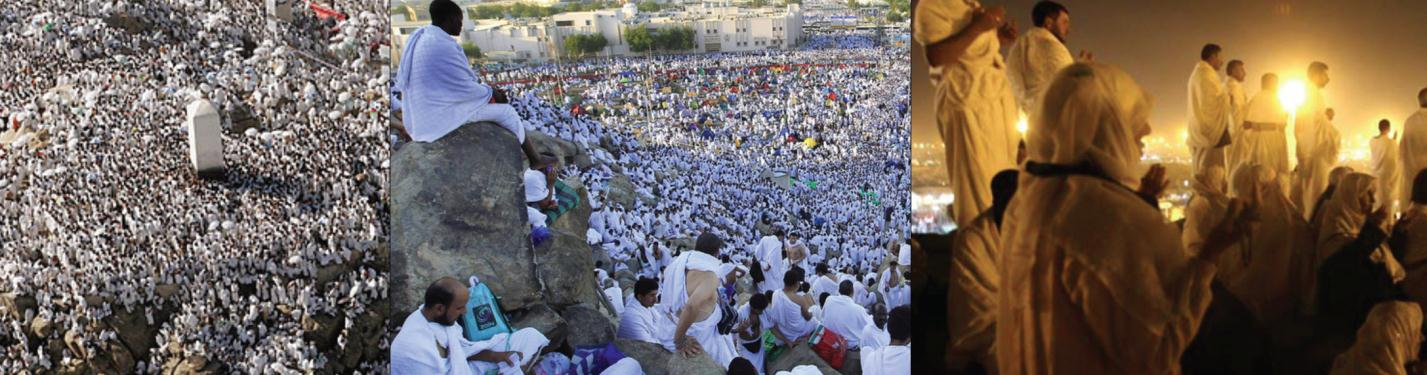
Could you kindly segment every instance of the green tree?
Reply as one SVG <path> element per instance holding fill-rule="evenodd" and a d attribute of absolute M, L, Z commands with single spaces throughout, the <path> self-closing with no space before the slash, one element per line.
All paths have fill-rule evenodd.
<path fill-rule="evenodd" d="M 668 51 L 684 51 L 694 48 L 694 32 L 692 28 L 688 27 L 673 27 L 669 28 L 660 29 L 655 38 L 660 49 Z"/>
<path fill-rule="evenodd" d="M 586 35 L 575 35 L 567 37 L 564 42 L 563 49 L 569 55 L 577 57 L 582 57 L 591 54 L 597 53 L 608 45 L 608 41 L 602 34 L 588 34 Z"/>
<path fill-rule="evenodd" d="M 769 2 L 766 0 L 752 0 L 749 5 L 750 7 L 757 8 L 765 7 L 769 5 Z"/>
<path fill-rule="evenodd" d="M 652 0 L 645 0 L 637 3 L 637 9 L 642 12 L 656 12 L 662 9 L 663 7 L 662 5 Z"/>
<path fill-rule="evenodd" d="M 783 5 L 786 6 L 790 4 L 802 4 L 802 1 L 800 0 L 784 0 Z"/>
<path fill-rule="evenodd" d="M 602 50 L 608 46 L 608 40 L 601 34 L 589 34 L 591 35 L 586 35 L 581 46 L 581 50 L 586 54 L 595 54 Z"/>
<path fill-rule="evenodd" d="M 906 19 L 901 13 L 895 12 L 889 12 L 886 16 L 887 21 L 896 23 L 897 22 L 901 22 Z"/>
<path fill-rule="evenodd" d="M 860 8 L 860 3 L 856 0 L 847 0 L 847 7 L 852 9 L 856 9 Z"/>
<path fill-rule="evenodd" d="M 654 34 L 653 36 L 645 23 L 638 25 L 627 27 L 624 36 L 625 41 L 629 44 L 632 51 L 641 52 L 647 52 L 654 48 L 655 44 Z"/>
<path fill-rule="evenodd" d="M 479 59 L 483 56 L 479 46 L 473 44 L 468 42 L 463 42 L 461 45 L 463 49 L 465 54 L 469 61 L 474 61 Z"/>

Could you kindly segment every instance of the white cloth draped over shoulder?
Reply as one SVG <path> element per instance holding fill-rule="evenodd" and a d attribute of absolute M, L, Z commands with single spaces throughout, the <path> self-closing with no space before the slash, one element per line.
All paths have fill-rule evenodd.
<path fill-rule="evenodd" d="M 403 123 L 412 139 L 419 142 L 432 142 L 470 121 L 483 120 L 496 121 L 516 135 L 518 142 L 523 143 L 525 138 L 524 129 L 517 116 L 512 120 L 509 115 L 514 112 L 509 105 L 489 103 L 493 92 L 491 88 L 479 82 L 459 44 L 440 27 L 429 25 L 417 30 L 408 38 L 396 79 L 396 91 L 401 94 Z"/>
<path fill-rule="evenodd" d="M 1000 53 L 1000 43 L 995 32 L 985 32 L 975 38 L 957 60 L 931 67 L 930 75 L 937 90 L 935 107 L 938 127 L 944 143 L 948 171 L 955 199 L 952 209 L 952 218 L 958 223 L 968 223 L 991 205 L 992 198 L 989 186 L 992 177 L 1000 171 L 1016 167 L 1017 147 L 1020 137 L 1015 128 L 1018 110 L 1006 74 L 1006 69 Z M 972 24 L 974 11 L 982 6 L 977 0 L 947 0 L 943 1 L 924 1 L 917 4 L 914 32 L 915 39 L 924 46 L 933 45 L 961 32 Z"/>
<path fill-rule="evenodd" d="M 1401 171 L 1401 185 L 1399 192 L 1403 208 L 1407 206 L 1413 189 L 1411 185 L 1415 177 L 1422 169 L 1427 168 L 1427 107 L 1418 110 L 1403 123 L 1399 147 Z"/>
<path fill-rule="evenodd" d="M 1350 348 L 1335 358 L 1331 374 L 1336 375 L 1367 374 L 1399 374 L 1406 375 L 1406 364 L 1415 360 L 1420 344 L 1423 313 L 1420 307 L 1414 303 L 1393 301 L 1380 303 L 1373 307 L 1363 325 L 1358 331 L 1356 340 Z"/>
<path fill-rule="evenodd" d="M 1311 211 L 1317 200 L 1329 184 L 1329 174 L 1337 162 L 1340 145 L 1340 134 L 1327 117 L 1326 112 L 1328 107 L 1322 90 L 1310 84 L 1304 103 L 1298 110 L 1293 121 L 1299 179 L 1298 194 L 1299 207 L 1303 210 L 1305 216 L 1314 215 Z"/>
<path fill-rule="evenodd" d="M 1378 179 L 1377 201 L 1390 208 L 1389 217 L 1395 217 L 1397 209 L 1394 205 L 1397 201 L 1398 191 L 1401 181 L 1401 169 L 1398 162 L 1399 154 L 1397 140 L 1388 135 L 1378 135 L 1370 140 L 1371 164 L 1373 173 Z"/>
<path fill-rule="evenodd" d="M 846 340 L 848 348 L 855 348 L 860 346 L 860 337 L 862 329 L 868 324 L 872 323 L 871 317 L 862 306 L 855 303 L 851 297 L 838 295 L 828 297 L 824 305 L 822 321 L 826 328 L 837 333 Z"/>
<path fill-rule="evenodd" d="M 1249 101 L 1243 122 L 1251 123 L 1252 129 L 1241 129 L 1233 139 L 1234 144 L 1236 169 L 1251 165 L 1265 165 L 1281 176 L 1285 176 L 1290 172 L 1288 156 L 1286 132 L 1288 113 L 1283 108 L 1277 96 L 1277 91 L 1263 90 L 1258 93 Z M 1230 176 L 1237 175 L 1237 169 L 1228 170 Z M 1242 124 L 1234 125 L 1241 128 Z"/>
<path fill-rule="evenodd" d="M 1078 63 L 1062 70 L 1046 92 L 1043 119 L 1032 127 L 1027 149 L 1031 161 L 1064 165 L 1093 164 L 1105 174 L 1104 178 L 1075 175 L 1022 175 L 1018 191 L 1003 219 L 996 343 L 999 373 L 1143 374 L 1172 372 L 1196 332 L 1211 299 L 1210 284 L 1215 271 L 1214 265 L 1188 257 L 1180 241 L 1180 231 L 1134 192 L 1141 152 L 1134 134 L 1148 134 L 1150 103 L 1146 93 L 1125 72 L 1107 65 Z M 1104 228 L 1116 228 L 1123 236 L 1104 236 Z"/>
<path fill-rule="evenodd" d="M 994 342 L 996 315 L 996 300 L 1000 282 L 997 265 L 1000 245 L 1000 230 L 991 214 L 984 214 L 969 225 L 958 229 L 958 233 L 954 238 L 947 298 L 950 362 L 958 366 L 973 360 L 979 360 L 984 364 L 992 366 L 995 362 Z"/>
<path fill-rule="evenodd" d="M 1007 54 L 1008 78 L 1020 109 L 1030 119 L 1034 119 L 1038 110 L 1039 100 L 1055 75 L 1059 70 L 1075 62 L 1071 54 L 1063 42 L 1047 29 L 1040 27 L 1035 27 L 1022 34 L 1012 46 Z"/>
<path fill-rule="evenodd" d="M 656 307 L 676 318 L 688 302 L 689 297 L 687 289 L 687 271 L 702 271 L 718 274 L 720 267 L 720 261 L 712 256 L 698 251 L 688 251 L 675 258 L 665 270 L 663 277 L 664 281 L 659 288 L 661 301 Z M 709 316 L 701 321 L 695 322 L 688 328 L 685 334 L 699 342 L 706 354 L 726 369 L 736 355 L 731 337 L 718 334 L 716 326 L 722 315 L 720 308 L 715 303 Z"/>
<path fill-rule="evenodd" d="M 873 349 L 865 349 L 859 352 L 862 369 L 862 373 L 866 375 L 903 375 L 910 374 L 911 350 L 910 345 L 900 345 L 894 346 L 890 345 Z"/>
<path fill-rule="evenodd" d="M 1227 133 L 1227 127 L 1231 121 L 1228 94 L 1224 87 L 1219 75 L 1211 65 L 1201 60 L 1196 65 L 1190 76 L 1187 93 L 1189 114 L 1187 142 L 1194 154 L 1194 173 L 1202 173 L 1205 168 L 1212 165 L 1223 166 L 1224 156 L 1218 147 Z M 1215 156 L 1211 153 L 1221 153 Z"/>

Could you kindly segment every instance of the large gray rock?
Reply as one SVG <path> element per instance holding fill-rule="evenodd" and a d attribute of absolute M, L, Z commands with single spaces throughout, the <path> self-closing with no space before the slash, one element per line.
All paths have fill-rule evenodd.
<path fill-rule="evenodd" d="M 575 348 L 586 347 L 603 346 L 614 340 L 615 332 L 615 324 L 605 315 L 590 305 L 581 304 L 568 307 L 562 312 L 562 317 L 572 329 L 567 340 L 571 347 Z"/>
<path fill-rule="evenodd" d="M 722 375 L 727 372 L 721 365 L 713 361 L 713 359 L 705 353 L 700 355 L 687 357 L 683 355 L 670 355 L 668 360 L 665 365 L 670 374 L 692 375 Z"/>
<path fill-rule="evenodd" d="M 583 162 L 587 165 L 581 167 L 584 168 L 591 164 L 589 157 L 581 147 L 573 142 L 537 132 L 526 132 L 527 140 L 535 147 L 537 152 L 550 152 L 557 156 L 562 165 L 572 164 L 579 165 Z"/>
<path fill-rule="evenodd" d="M 392 204 L 391 265 L 391 311 L 414 311 L 420 304 L 421 294 L 428 284 L 444 275 L 463 279 L 476 274 L 500 297 L 504 310 L 518 310 L 539 301 L 541 293 L 534 266 L 520 175 L 524 168 L 521 149 L 513 134 L 494 123 L 485 122 L 465 125 L 433 143 L 411 142 L 392 156 L 390 195 Z M 400 325 L 399 319 L 394 319 L 389 324 Z"/>
<path fill-rule="evenodd" d="M 548 347 L 557 348 L 565 341 L 569 334 L 569 327 L 567 323 L 557 312 L 546 305 L 541 304 L 511 313 L 509 316 L 513 329 L 534 328 L 542 333 L 550 342 Z"/>
<path fill-rule="evenodd" d="M 588 247 L 583 236 L 576 236 L 562 232 L 554 231 L 552 237 L 535 250 L 538 258 L 538 274 L 545 287 L 543 302 L 557 309 L 579 303 L 595 304 L 599 295 L 595 288 L 594 261 L 589 255 Z M 567 219 L 563 217 L 558 220 Z"/>
<path fill-rule="evenodd" d="M 615 347 L 629 357 L 638 361 L 647 375 L 661 375 L 668 373 L 662 365 L 667 362 L 672 353 L 666 350 L 661 346 L 656 344 L 624 338 L 618 338 L 614 340 Z"/>
<path fill-rule="evenodd" d="M 628 176 L 623 174 L 616 174 L 609 180 L 608 184 L 607 197 L 611 203 L 613 202 L 626 209 L 632 209 L 634 206 L 634 200 L 638 195 L 633 186 Z"/>

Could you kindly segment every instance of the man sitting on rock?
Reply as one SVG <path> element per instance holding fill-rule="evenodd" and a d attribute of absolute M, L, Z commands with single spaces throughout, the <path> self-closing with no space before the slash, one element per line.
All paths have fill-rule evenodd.
<path fill-rule="evenodd" d="M 547 152 L 541 152 L 534 160 L 530 168 L 524 172 L 523 177 L 527 210 L 532 225 L 537 227 L 552 224 L 561 215 L 578 205 L 581 200 L 577 191 L 558 180 L 558 160 L 555 155 Z"/>
<path fill-rule="evenodd" d="M 910 341 L 911 317 L 910 306 L 902 306 L 893 309 L 889 314 L 887 325 L 891 340 L 889 345 L 874 349 L 862 348 L 861 355 L 862 373 L 866 375 L 895 374 L 909 374 L 911 356 Z"/>
<path fill-rule="evenodd" d="M 672 319 L 653 308 L 659 299 L 659 286 L 656 280 L 648 278 L 641 278 L 635 283 L 634 292 L 634 297 L 628 300 L 621 315 L 616 337 L 642 341 L 668 347 L 672 347 L 673 324 Z"/>
<path fill-rule="evenodd" d="M 890 336 L 887 329 L 888 311 L 885 304 L 879 302 L 874 304 L 871 310 L 872 323 L 864 327 L 859 338 L 859 345 L 863 351 L 873 348 L 887 346 L 890 342 Z"/>
<path fill-rule="evenodd" d="M 455 322 L 465 313 L 470 291 L 459 281 L 450 277 L 444 277 L 432 283 L 425 292 L 424 304 L 408 316 L 391 346 L 391 373 L 395 375 L 408 374 L 448 374 L 459 375 L 484 374 L 493 369 L 503 375 L 517 375 L 523 372 L 521 367 L 531 363 L 549 340 L 533 328 L 520 329 L 512 334 L 499 333 L 485 341 L 471 342 L 464 337 L 462 328 Z"/>
<path fill-rule="evenodd" d="M 534 149 L 525 136 L 525 125 L 519 114 L 510 104 L 505 92 L 482 84 L 470 66 L 463 49 L 454 39 L 460 35 L 464 17 L 462 8 L 450 0 L 433 0 L 429 7 L 432 24 L 421 28 L 411 34 L 404 49 L 393 92 L 399 96 L 404 130 L 408 137 L 417 142 L 434 142 L 464 124 L 484 121 L 495 122 L 513 133 L 521 144 L 527 160 L 537 160 Z"/>

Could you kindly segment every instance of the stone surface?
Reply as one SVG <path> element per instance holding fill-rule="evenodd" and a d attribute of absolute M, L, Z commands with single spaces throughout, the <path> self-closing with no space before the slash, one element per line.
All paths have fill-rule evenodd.
<path fill-rule="evenodd" d="M 805 344 L 800 344 L 786 350 L 775 360 L 765 364 L 765 369 L 767 373 L 776 373 L 780 371 L 788 371 L 795 367 L 802 365 L 812 365 L 817 367 L 826 375 L 835 375 L 840 374 L 838 371 L 830 366 L 813 351 L 809 345 Z"/>
<path fill-rule="evenodd" d="M 591 347 L 603 346 L 614 340 L 615 332 L 615 323 L 607 316 L 597 310 L 592 305 L 581 304 L 568 307 L 562 312 L 562 317 L 571 328 L 567 341 L 572 348 Z"/>
<path fill-rule="evenodd" d="M 527 132 L 526 135 L 528 141 L 535 147 L 537 152 L 549 152 L 557 156 L 561 165 L 580 164 L 581 159 L 588 164 L 590 158 L 583 149 L 573 142 L 548 135 L 538 132 Z"/>
<path fill-rule="evenodd" d="M 623 174 L 616 174 L 609 180 L 607 194 L 608 201 L 626 209 L 632 209 L 634 206 L 634 201 L 638 195 L 633 186 L 628 176 Z"/>
<path fill-rule="evenodd" d="M 553 309 L 546 305 L 540 304 L 525 309 L 513 312 L 508 316 L 513 329 L 534 328 L 541 332 L 550 342 L 548 347 L 557 348 L 564 343 L 569 334 L 570 328 L 565 320 Z"/>
<path fill-rule="evenodd" d="M 665 365 L 670 374 L 691 375 L 722 375 L 726 373 L 725 369 L 719 364 L 714 362 L 712 358 L 705 354 L 695 356 L 687 357 L 683 355 L 671 354 Z"/>
<path fill-rule="evenodd" d="M 628 339 L 616 339 L 614 342 L 617 348 L 627 356 L 636 359 L 641 365 L 647 375 L 663 375 L 670 374 L 666 366 L 672 354 L 661 346 L 651 343 Z"/>
<path fill-rule="evenodd" d="M 537 266 L 537 273 L 545 288 L 543 301 L 556 309 L 579 303 L 594 304 L 598 295 L 595 288 L 594 261 L 589 255 L 583 236 L 576 236 L 562 232 L 554 231 L 550 240 L 535 249 L 538 261 Z M 567 219 L 563 216 L 560 220 Z"/>
<path fill-rule="evenodd" d="M 420 303 L 421 295 L 427 285 L 439 277 L 450 276 L 463 280 L 477 274 L 501 299 L 502 307 L 508 311 L 522 309 L 537 302 L 542 296 L 535 272 L 523 197 L 523 186 L 519 177 L 524 168 L 520 147 L 513 134 L 494 123 L 484 122 L 462 126 L 434 143 L 413 142 L 401 148 L 392 156 L 391 171 L 392 230 L 391 239 L 391 310 L 396 311 L 414 311 Z M 399 318 L 388 324 L 400 325 Z"/>

